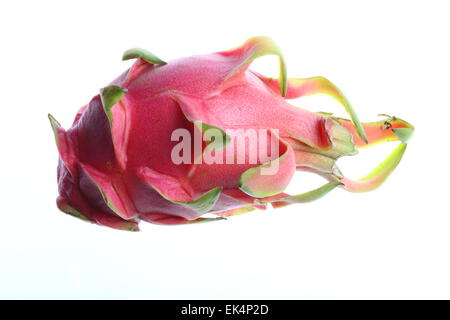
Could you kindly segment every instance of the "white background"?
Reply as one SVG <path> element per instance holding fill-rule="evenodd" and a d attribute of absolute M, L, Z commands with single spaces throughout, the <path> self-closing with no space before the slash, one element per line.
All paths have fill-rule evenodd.
<path fill-rule="evenodd" d="M 148 1 L 5 1 L 0 4 L 1 57 L 0 62 L 1 113 L 0 298 L 202 298 L 268 298 L 325 299 L 344 298 L 450 298 L 450 274 L 449 157 L 448 144 L 450 52 L 449 41 L 450 19 L 445 1 Z M 377 120 L 377 113 L 388 113 L 403 118 L 416 126 L 416 132 L 399 167 L 382 187 L 372 193 L 354 194 L 339 190 L 316 202 L 277 210 L 259 211 L 215 223 L 176 227 L 142 225 L 143 232 L 128 233 L 88 224 L 59 212 L 55 206 L 57 153 L 47 116 L 50 111 L 67 129 L 79 107 L 132 63 L 119 60 L 124 50 L 137 46 L 147 48 L 165 60 L 231 48 L 256 35 L 267 35 L 277 41 L 286 56 L 290 77 L 327 76 L 344 91 L 364 121 Z M 364 175 L 397 144 L 392 143 L 340 161 L 343 173 L 354 178 Z M 307 98 L 293 103 L 310 110 L 340 112 L 339 106 L 329 98 Z M 304 174 L 295 179 L 288 190 L 299 192 L 318 186 L 322 179 Z M 276 76 L 276 58 L 267 56 L 254 63 L 253 69 Z"/>

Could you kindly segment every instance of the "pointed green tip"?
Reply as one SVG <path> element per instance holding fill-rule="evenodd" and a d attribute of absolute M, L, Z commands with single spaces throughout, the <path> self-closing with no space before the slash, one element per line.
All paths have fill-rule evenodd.
<path fill-rule="evenodd" d="M 130 224 L 123 228 L 121 228 L 121 230 L 135 232 L 139 232 L 140 230 L 139 226 L 136 224 L 130 223 Z"/>
<path fill-rule="evenodd" d="M 81 220 L 89 222 L 93 222 L 91 220 L 86 217 L 86 215 L 75 209 L 69 205 L 67 204 L 63 205 L 65 206 L 58 206 L 59 210 L 66 214 L 70 215 Z"/>
<path fill-rule="evenodd" d="M 253 197 L 257 197 L 245 184 L 244 177 L 243 179 L 243 175 L 241 175 L 239 181 L 239 189 L 245 193 Z M 263 196 L 260 197 L 264 197 L 264 194 Z"/>
<path fill-rule="evenodd" d="M 48 116 L 48 118 L 50 122 L 53 132 L 56 134 L 58 127 L 60 127 L 60 125 L 58 121 L 49 113 Z"/>
<path fill-rule="evenodd" d="M 404 143 L 407 143 L 413 135 L 415 130 L 413 126 L 412 128 L 404 128 L 392 129 L 392 131 L 399 139 L 401 141 Z"/>
<path fill-rule="evenodd" d="M 407 147 L 407 143 L 400 143 L 400 145 L 386 158 L 374 169 L 366 176 L 361 179 L 357 180 L 352 180 L 344 177 L 341 180 L 344 184 L 345 189 L 351 192 L 367 192 L 375 189 L 379 187 L 389 176 L 395 169 L 400 162 Z"/>
<path fill-rule="evenodd" d="M 48 119 L 49 119 L 54 136 L 57 146 L 58 144 L 58 128 L 60 128 L 60 125 L 58 121 L 49 113 L 48 115 Z"/>
<path fill-rule="evenodd" d="M 222 191 L 222 187 L 217 187 L 212 189 L 205 193 L 196 200 L 188 202 L 183 201 L 175 201 L 175 202 L 197 211 L 198 215 L 199 216 L 200 216 L 210 211 L 214 206 L 219 198 Z"/>
<path fill-rule="evenodd" d="M 122 55 L 122 60 L 127 60 L 131 59 L 140 58 L 152 64 L 167 64 L 167 63 L 149 51 L 141 48 L 133 48 L 124 52 L 123 57 Z"/>
<path fill-rule="evenodd" d="M 210 139 L 215 136 L 214 133 L 217 133 L 217 141 L 214 139 L 208 141 L 210 141 L 207 146 L 204 150 L 203 154 L 207 154 L 211 151 L 221 149 L 227 146 L 231 141 L 231 137 L 226 134 L 224 130 L 218 127 L 210 125 L 206 123 L 199 121 L 194 121 L 194 125 L 196 125 L 199 130 L 203 133 L 205 133 L 207 138 Z M 214 134 L 210 137 L 211 132 Z"/>
<path fill-rule="evenodd" d="M 109 120 L 111 124 L 112 122 L 112 114 L 111 110 L 114 105 L 121 100 L 127 91 L 127 89 L 123 88 L 119 87 L 121 86 L 112 85 L 101 89 L 100 90 L 101 99 L 105 113 Z"/>
<path fill-rule="evenodd" d="M 114 85 L 110 85 L 112 86 L 103 87 L 105 88 L 100 89 L 100 93 L 102 97 L 103 98 L 107 98 L 110 100 L 106 101 L 108 102 L 115 99 L 110 99 L 113 98 L 119 96 L 117 95 L 122 95 L 126 93 L 128 89 L 124 88 L 119 87 L 121 86 Z"/>

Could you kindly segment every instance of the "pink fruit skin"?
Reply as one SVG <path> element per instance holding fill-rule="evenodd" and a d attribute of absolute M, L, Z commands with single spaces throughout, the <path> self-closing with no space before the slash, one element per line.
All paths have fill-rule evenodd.
<path fill-rule="evenodd" d="M 95 223 L 118 229 L 138 230 L 139 220 L 166 225 L 206 221 L 211 220 L 200 216 L 206 213 L 189 205 L 214 188 L 219 192 L 211 201 L 208 211 L 220 217 L 244 212 L 255 208 L 264 209 L 271 200 L 288 196 L 282 192 L 296 171 L 303 169 L 323 174 L 320 163 L 308 166 L 309 156 L 333 150 L 340 154 L 333 157 L 352 153 L 338 149 L 333 141 L 336 125 L 349 133 L 348 144 L 353 145 L 353 138 L 363 145 L 351 122 L 332 120 L 329 116 L 300 109 L 289 104 L 277 88 L 269 84 L 266 78 L 248 69 L 256 40 L 249 40 L 241 47 L 227 51 L 178 59 L 165 64 L 152 64 L 139 56 L 130 69 L 109 84 L 126 89 L 126 93 L 111 109 L 111 122 L 106 113 L 101 96 L 97 95 L 79 111 L 71 128 L 66 131 L 57 124 L 55 132 L 60 158 L 58 169 L 59 196 L 56 204 L 63 211 Z M 242 175 L 248 170 L 263 164 L 174 164 L 171 158 L 172 149 L 179 142 L 170 140 L 174 129 L 184 128 L 192 134 L 196 130 L 193 119 L 224 130 L 243 128 L 278 130 L 278 136 L 268 133 L 272 137 L 280 140 L 280 170 L 273 176 L 250 175 L 243 188 Z M 375 129 L 378 140 L 393 132 L 381 133 Z M 235 144 L 234 137 L 223 151 Z M 245 152 L 254 152 L 255 146 L 249 146 Z M 287 87 L 288 93 L 294 88 Z"/>

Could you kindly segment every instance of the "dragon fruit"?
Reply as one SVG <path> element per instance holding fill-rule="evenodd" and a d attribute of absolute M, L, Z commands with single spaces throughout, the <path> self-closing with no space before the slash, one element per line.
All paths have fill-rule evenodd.
<path fill-rule="evenodd" d="M 269 204 L 275 208 L 318 199 L 338 186 L 352 192 L 369 191 L 379 186 L 398 165 L 406 149 L 406 144 L 415 129 L 407 121 L 389 116 L 378 122 L 361 123 L 354 110 L 340 90 L 324 77 L 287 79 L 285 61 L 277 45 L 268 37 L 254 37 L 235 49 L 210 54 L 187 57 L 167 63 L 148 51 L 136 48 L 125 52 L 123 60 L 137 59 L 131 67 L 106 87 L 78 112 L 71 128 L 67 131 L 49 114 L 60 157 L 57 174 L 59 194 L 56 204 L 61 211 L 87 221 L 117 229 L 137 231 L 140 220 L 152 223 L 170 225 L 212 221 L 258 209 L 265 209 Z M 336 160 L 342 156 L 355 154 L 359 148 L 394 140 L 401 142 L 395 150 L 367 176 L 359 180 L 352 180 L 344 176 L 336 165 Z M 349 115 L 350 120 L 336 117 L 331 114 L 310 112 L 290 105 L 286 100 L 314 94 L 327 94 L 341 103 Z M 283 192 L 297 170 L 317 173 L 328 181 L 319 188 L 297 195 L 290 195 Z M 279 79 L 268 78 L 249 69 L 251 62 L 264 55 L 276 55 L 279 59 L 280 72 Z M 258 133 L 258 144 L 249 139 L 249 129 Z M 180 144 L 182 134 L 198 138 Z M 271 149 L 262 157 L 253 157 L 260 154 L 262 149 Z M 242 140 L 250 143 L 238 145 Z"/>

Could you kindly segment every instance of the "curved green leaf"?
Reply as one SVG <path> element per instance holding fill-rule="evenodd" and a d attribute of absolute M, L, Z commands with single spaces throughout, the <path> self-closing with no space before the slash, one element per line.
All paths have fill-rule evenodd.
<path fill-rule="evenodd" d="M 332 181 L 316 189 L 300 194 L 290 196 L 276 199 L 262 200 L 262 203 L 280 202 L 297 203 L 305 203 L 314 201 L 322 197 L 340 185 L 343 185 L 343 183 L 336 181 Z"/>
<path fill-rule="evenodd" d="M 237 48 L 227 51 L 221 53 L 225 55 L 238 56 L 242 56 L 241 60 L 238 64 L 228 75 L 225 79 L 228 79 L 245 69 L 257 58 L 268 55 L 276 55 L 279 59 L 279 87 L 281 95 L 285 97 L 287 90 L 287 73 L 285 60 L 279 47 L 273 40 L 265 36 L 249 38 L 244 44 Z"/>
<path fill-rule="evenodd" d="M 369 174 L 362 178 L 358 180 L 352 180 L 345 177 L 341 179 L 345 189 L 352 192 L 366 192 L 375 189 L 381 185 L 389 176 L 394 170 L 400 162 L 406 149 L 407 145 L 406 143 L 401 143 L 398 147 L 375 168 Z"/>
<path fill-rule="evenodd" d="M 127 91 L 127 89 L 121 88 L 122 87 L 116 85 L 112 85 L 101 89 L 100 91 L 101 99 L 105 113 L 107 116 L 109 120 L 110 124 L 112 124 L 113 120 L 112 114 L 111 110 L 114 105 L 122 99 Z"/>
<path fill-rule="evenodd" d="M 123 60 L 127 60 L 136 58 L 140 58 L 152 64 L 165 64 L 167 63 L 149 51 L 141 48 L 132 48 L 124 52 L 122 59 Z"/>
<path fill-rule="evenodd" d="M 179 201 L 169 200 L 169 201 L 180 204 L 193 210 L 198 212 L 198 216 L 205 214 L 213 208 L 217 201 L 220 196 L 223 187 L 217 187 L 210 190 L 202 195 L 197 199 L 193 201 Z"/>
<path fill-rule="evenodd" d="M 58 132 L 57 132 L 60 127 L 61 127 L 59 122 L 49 113 L 48 116 L 52 129 L 55 139 L 57 145 L 58 143 Z"/>

